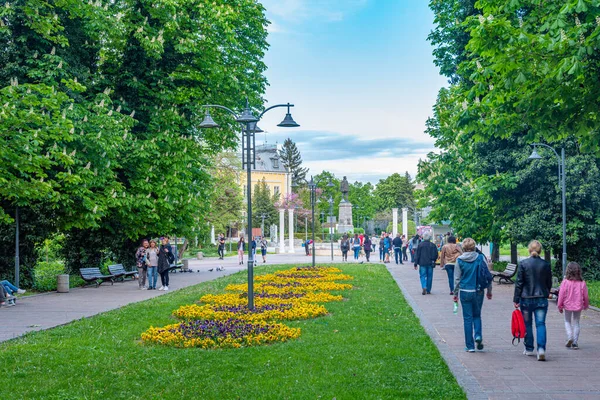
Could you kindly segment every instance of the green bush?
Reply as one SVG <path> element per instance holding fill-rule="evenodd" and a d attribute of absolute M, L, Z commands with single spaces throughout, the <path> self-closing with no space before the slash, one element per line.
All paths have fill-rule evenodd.
<path fill-rule="evenodd" d="M 501 272 L 505 270 L 509 262 L 505 261 L 501 261 L 493 263 L 493 270 L 496 271 Z"/>
<path fill-rule="evenodd" d="M 47 262 L 43 261 L 37 263 L 34 270 L 34 288 L 39 291 L 53 291 L 57 289 L 57 275 L 65 273 L 65 267 L 64 263 L 57 261 L 53 261 Z"/>

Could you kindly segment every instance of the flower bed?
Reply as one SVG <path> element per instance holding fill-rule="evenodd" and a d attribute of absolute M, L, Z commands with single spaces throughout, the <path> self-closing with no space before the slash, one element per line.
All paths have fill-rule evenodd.
<path fill-rule="evenodd" d="M 151 328 L 142 334 L 142 340 L 146 342 L 172 346 L 180 348 L 198 347 L 206 349 L 223 348 L 234 348 L 280 342 L 299 337 L 300 333 L 300 328 L 291 328 L 283 324 L 251 323 L 242 320 L 230 319 L 225 321 L 205 320 L 197 320 L 168 325 L 162 328 Z"/>
<path fill-rule="evenodd" d="M 200 306 L 195 304 L 183 306 L 173 312 L 173 315 L 180 319 L 189 320 L 198 319 L 225 320 L 233 318 L 251 322 L 266 321 L 299 320 L 308 319 L 326 315 L 327 311 L 325 307 L 317 304 L 297 301 L 292 303 L 285 303 L 265 305 L 255 305 L 253 310 L 248 309 L 247 304 L 243 305 L 223 305 L 209 304 Z"/>
<path fill-rule="evenodd" d="M 173 315 L 185 321 L 160 328 L 152 327 L 142 334 L 142 342 L 181 347 L 197 347 L 206 349 L 223 348 L 234 348 L 280 342 L 295 338 L 300 335 L 300 329 L 286 326 L 278 321 L 308 319 L 326 315 L 329 311 L 321 303 L 343 300 L 342 296 L 328 293 L 332 291 L 350 290 L 353 285 L 334 282 L 338 280 L 346 281 L 353 280 L 352 276 L 340 274 L 341 269 L 328 267 L 299 267 L 255 277 L 255 307 L 251 311 L 247 305 L 247 284 L 226 286 L 226 291 L 239 293 L 209 294 L 201 298 L 202 304 L 185 305 L 174 311 Z"/>

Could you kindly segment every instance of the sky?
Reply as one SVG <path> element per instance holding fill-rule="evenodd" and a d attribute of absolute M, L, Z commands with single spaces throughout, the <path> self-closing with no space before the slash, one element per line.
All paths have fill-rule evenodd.
<path fill-rule="evenodd" d="M 433 27 L 433 15 L 429 9 L 427 0 L 262 0 L 270 23 L 268 40 L 271 47 L 265 57 L 269 86 L 265 96 L 269 104 L 293 102 L 292 116 L 301 126 L 297 128 L 280 128 L 276 126 L 284 116 L 284 111 L 272 110 L 258 125 L 268 133 L 257 135 L 257 143 L 281 143 L 289 136 L 297 144 L 305 164 L 313 175 L 327 170 L 340 177 L 347 176 L 349 180 L 375 183 L 395 172 L 416 174 L 418 161 L 434 149 L 433 140 L 424 132 L 426 119 L 431 116 L 438 90 L 447 83 L 433 63 L 432 48 L 426 38 Z"/>

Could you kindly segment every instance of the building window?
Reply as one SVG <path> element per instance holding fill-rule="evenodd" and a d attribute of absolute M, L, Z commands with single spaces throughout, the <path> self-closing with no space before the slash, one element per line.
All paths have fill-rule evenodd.
<path fill-rule="evenodd" d="M 278 186 L 274 186 L 274 195 L 279 196 L 280 194 L 280 187 Z"/>
<path fill-rule="evenodd" d="M 274 170 L 275 169 L 279 169 L 279 157 L 274 157 L 273 159 L 272 157 L 272 162 Z"/>

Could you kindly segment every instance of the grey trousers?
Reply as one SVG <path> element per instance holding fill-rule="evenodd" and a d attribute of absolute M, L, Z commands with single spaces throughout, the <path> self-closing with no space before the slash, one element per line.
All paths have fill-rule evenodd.
<path fill-rule="evenodd" d="M 145 287 L 146 283 L 147 275 L 147 269 L 145 268 L 139 267 L 137 268 L 139 277 L 138 279 L 138 283 L 140 288 Z"/>

